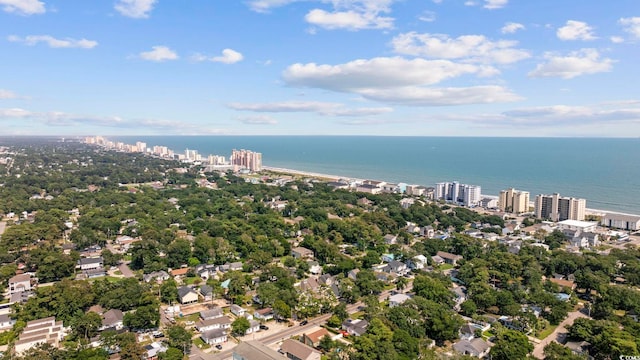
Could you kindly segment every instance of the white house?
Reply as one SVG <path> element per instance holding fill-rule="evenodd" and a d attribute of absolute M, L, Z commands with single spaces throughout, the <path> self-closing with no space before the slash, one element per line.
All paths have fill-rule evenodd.
<path fill-rule="evenodd" d="M 228 339 L 227 333 L 224 329 L 218 328 L 219 329 L 214 329 L 203 332 L 201 335 L 202 340 L 206 343 L 210 345 L 220 344 L 226 342 Z"/>
<path fill-rule="evenodd" d="M 182 304 L 188 304 L 197 303 L 198 301 L 198 294 L 192 289 L 188 287 L 182 287 L 178 288 L 178 296 L 181 303 Z"/>
<path fill-rule="evenodd" d="M 32 290 L 31 281 L 31 275 L 27 274 L 22 274 L 11 277 L 8 282 L 9 288 L 9 294 L 12 294 L 20 292 Z"/>
<path fill-rule="evenodd" d="M 82 258 L 78 260 L 77 267 L 79 267 L 82 271 L 99 269 L 103 267 L 103 262 L 104 262 L 102 257 L 97 257 L 95 258 Z"/>
<path fill-rule="evenodd" d="M 410 296 L 400 293 L 396 294 L 389 297 L 389 307 L 395 307 L 400 305 L 410 299 Z"/>
<path fill-rule="evenodd" d="M 235 304 L 234 304 L 230 306 L 230 309 L 231 313 L 239 317 L 244 316 L 245 312 L 246 314 L 246 309 L 243 308 Z"/>

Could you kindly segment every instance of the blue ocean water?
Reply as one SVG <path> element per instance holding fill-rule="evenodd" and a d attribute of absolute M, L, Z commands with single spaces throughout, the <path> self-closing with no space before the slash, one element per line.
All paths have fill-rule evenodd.
<path fill-rule="evenodd" d="M 350 177 L 381 180 L 431 186 L 440 181 L 458 181 L 482 186 L 482 194 L 497 195 L 500 190 L 511 187 L 531 192 L 532 200 L 537 194 L 558 192 L 563 196 L 586 198 L 588 208 L 640 214 L 640 139 L 578 138 L 480 138 L 458 137 L 390 137 L 356 136 L 128 136 L 111 139 L 131 143 L 144 140 L 148 146 L 163 145 L 182 153 L 186 148 L 198 150 L 203 155 L 213 154 L 229 156 L 232 149 L 247 149 L 263 153 L 263 165 Z"/>

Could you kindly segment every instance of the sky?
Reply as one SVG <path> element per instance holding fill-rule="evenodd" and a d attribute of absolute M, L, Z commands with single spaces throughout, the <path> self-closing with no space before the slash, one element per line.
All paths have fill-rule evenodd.
<path fill-rule="evenodd" d="M 327 0 L 0 0 L 0 135 L 370 135 L 405 136 L 623 137 L 640 137 L 640 2 L 634 0 Z"/>

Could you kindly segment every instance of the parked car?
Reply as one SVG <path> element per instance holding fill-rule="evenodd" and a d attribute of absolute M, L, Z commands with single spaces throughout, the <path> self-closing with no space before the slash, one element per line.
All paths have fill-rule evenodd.
<path fill-rule="evenodd" d="M 222 349 L 222 345 L 218 344 L 215 346 L 218 350 L 221 350 Z"/>
<path fill-rule="evenodd" d="M 269 327 L 265 325 L 261 325 L 259 326 L 261 330 L 269 330 Z"/>
<path fill-rule="evenodd" d="M 300 326 L 303 326 L 308 324 L 308 321 L 306 320 L 302 320 L 304 321 L 300 322 Z"/>

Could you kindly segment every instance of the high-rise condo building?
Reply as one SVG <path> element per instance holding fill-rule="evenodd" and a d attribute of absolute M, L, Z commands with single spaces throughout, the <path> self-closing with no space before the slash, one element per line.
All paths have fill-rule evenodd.
<path fill-rule="evenodd" d="M 556 193 L 551 195 L 537 195 L 535 201 L 535 214 L 538 219 L 549 219 L 553 221 L 575 220 L 582 221 L 585 219 L 586 199 L 563 197 Z"/>
<path fill-rule="evenodd" d="M 498 206 L 501 211 L 519 214 L 524 213 L 529 211 L 530 196 L 529 192 L 516 190 L 513 188 L 501 191 L 498 201 Z"/>
<path fill-rule="evenodd" d="M 469 207 L 473 207 L 478 205 L 481 199 L 481 187 L 476 185 L 462 184 L 456 181 L 450 182 L 437 183 L 435 187 L 435 200 L 444 200 L 450 202 L 458 203 Z"/>
<path fill-rule="evenodd" d="M 236 165 L 247 168 L 251 171 L 256 172 L 262 170 L 262 154 L 260 153 L 242 149 L 240 150 L 233 149 L 231 156 L 231 165 Z"/>

